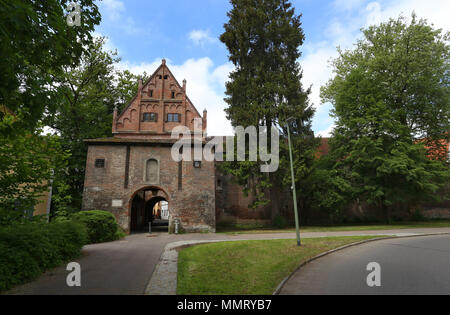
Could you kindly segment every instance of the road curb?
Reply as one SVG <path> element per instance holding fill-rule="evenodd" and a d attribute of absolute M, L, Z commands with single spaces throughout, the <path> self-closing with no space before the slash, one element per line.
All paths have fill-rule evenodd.
<path fill-rule="evenodd" d="M 450 233 L 445 232 L 443 233 L 437 233 L 419 234 L 403 236 L 392 236 L 375 238 L 356 242 L 339 247 L 325 252 L 313 257 L 302 263 L 289 275 L 285 278 L 282 281 L 275 290 L 272 295 L 278 295 L 284 286 L 291 277 L 303 267 L 313 261 L 333 253 L 341 250 L 359 245 L 377 241 L 393 239 L 399 239 L 417 237 L 435 236 L 446 235 L 450 235 Z"/>

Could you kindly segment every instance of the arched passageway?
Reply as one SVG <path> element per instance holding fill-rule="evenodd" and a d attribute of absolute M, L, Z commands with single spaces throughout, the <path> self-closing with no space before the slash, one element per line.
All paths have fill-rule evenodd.
<path fill-rule="evenodd" d="M 141 232 L 149 232 L 149 224 L 151 223 L 152 227 L 152 231 L 168 231 L 169 213 L 169 207 L 167 197 L 164 191 L 154 187 L 141 190 L 136 193 L 135 194 L 131 202 L 130 217 L 130 233 Z"/>

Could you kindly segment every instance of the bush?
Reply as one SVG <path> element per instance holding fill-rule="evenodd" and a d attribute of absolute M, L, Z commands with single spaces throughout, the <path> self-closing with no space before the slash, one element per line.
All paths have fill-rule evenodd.
<path fill-rule="evenodd" d="M 109 212 L 100 210 L 93 210 L 91 211 L 83 211 L 76 213 L 71 216 L 71 219 L 76 222 L 82 223 L 86 227 L 88 235 L 89 241 L 90 244 L 99 243 L 113 241 L 118 239 L 123 236 L 116 222 L 114 215 Z"/>
<path fill-rule="evenodd" d="M 87 233 L 85 227 L 78 223 L 72 222 L 50 223 L 39 223 L 32 222 L 28 223 L 16 224 L 0 228 L 0 291 L 7 290 L 14 286 L 34 279 L 46 270 L 50 269 L 79 256 L 81 252 L 82 246 L 87 242 Z"/>
<path fill-rule="evenodd" d="M 411 215 L 411 220 L 414 221 L 418 222 L 427 221 L 427 219 L 423 213 L 423 212 L 418 209 L 417 209 L 413 211 Z"/>
<path fill-rule="evenodd" d="M 15 248 L 8 246 L 2 242 L 0 242 L 0 292 L 11 288 L 16 285 L 23 283 L 26 281 L 34 279 L 40 275 L 42 271 L 38 264 L 29 254 L 26 250 L 19 248 Z"/>
<path fill-rule="evenodd" d="M 277 228 L 282 229 L 287 227 L 287 221 L 283 216 L 279 215 L 277 215 L 273 220 L 272 225 Z"/>

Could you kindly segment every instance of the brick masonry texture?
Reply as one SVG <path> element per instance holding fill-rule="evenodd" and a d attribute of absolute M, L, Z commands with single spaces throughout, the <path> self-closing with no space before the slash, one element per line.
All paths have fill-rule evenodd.
<path fill-rule="evenodd" d="M 133 199 L 140 191 L 153 190 L 155 195 L 164 197 L 169 202 L 170 215 L 169 226 L 173 230 L 173 220 L 178 218 L 181 222 L 181 227 L 186 231 L 192 232 L 197 231 L 215 232 L 215 198 L 214 187 L 215 183 L 214 170 L 214 163 L 203 161 L 200 168 L 194 168 L 193 162 L 182 162 L 182 189 L 179 191 L 178 172 L 178 163 L 171 158 L 171 146 L 154 146 L 134 145 L 130 146 L 129 174 L 128 187 L 125 189 L 126 158 L 127 150 L 126 145 L 89 145 L 83 200 L 83 210 L 100 209 L 112 212 L 123 229 L 129 231 L 131 220 L 131 208 Z M 145 173 L 145 164 L 148 159 L 156 159 L 160 164 L 159 182 L 146 182 Z M 95 168 L 95 159 L 105 159 L 105 168 Z"/>

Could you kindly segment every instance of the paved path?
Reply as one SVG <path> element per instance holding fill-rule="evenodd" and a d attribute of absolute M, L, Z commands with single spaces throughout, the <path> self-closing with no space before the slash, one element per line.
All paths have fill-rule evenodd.
<path fill-rule="evenodd" d="M 82 257 L 76 260 L 81 266 L 81 287 L 67 287 L 66 282 L 67 272 L 64 267 L 57 268 L 45 274 L 35 281 L 31 283 L 17 287 L 7 293 L 16 294 L 143 294 L 154 270 L 166 245 L 173 242 L 195 240 L 223 240 L 262 239 L 295 239 L 295 233 L 260 234 L 227 235 L 223 234 L 198 234 L 170 235 L 166 233 L 161 233 L 153 237 L 147 237 L 147 234 L 141 234 L 131 235 L 120 241 L 108 243 L 84 246 Z M 332 232 L 303 233 L 302 237 L 315 237 L 357 235 L 405 235 L 429 233 L 450 233 L 450 228 L 438 228 L 434 229 L 413 229 L 380 231 Z"/>
<path fill-rule="evenodd" d="M 347 248 L 330 254 L 313 261 L 299 269 L 287 282 L 283 287 L 280 294 L 297 295 L 306 294 L 343 294 L 347 295 L 364 294 L 450 294 L 450 235 L 443 235 L 439 236 L 425 236 L 406 238 L 381 240 Z M 378 262 L 381 267 L 381 287 L 370 288 L 366 283 L 366 279 L 370 272 L 365 269 L 370 262 Z"/>

